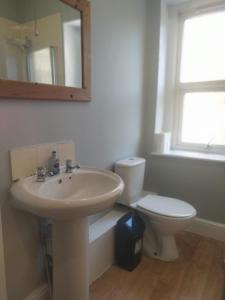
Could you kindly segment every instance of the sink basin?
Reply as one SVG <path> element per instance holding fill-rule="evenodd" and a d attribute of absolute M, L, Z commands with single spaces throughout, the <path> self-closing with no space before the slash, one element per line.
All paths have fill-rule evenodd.
<path fill-rule="evenodd" d="M 43 183 L 37 182 L 35 176 L 23 179 L 14 184 L 11 189 L 13 204 L 18 208 L 39 216 L 48 218 L 64 220 L 82 216 L 86 216 L 97 213 L 112 206 L 116 199 L 121 193 L 123 189 L 123 182 L 119 176 L 109 171 L 87 168 L 82 168 L 70 174 L 65 173 L 54 177 L 48 178 Z"/>
<path fill-rule="evenodd" d="M 109 171 L 89 168 L 82 168 L 70 174 L 61 174 L 51 178 L 47 178 L 44 183 L 37 182 L 35 176 L 22 179 L 12 185 L 11 192 L 11 200 L 13 205 L 18 209 L 26 211 L 41 217 L 51 218 L 53 221 L 52 238 L 53 250 L 53 300 L 89 300 L 89 277 L 88 234 L 89 228 L 87 216 L 97 213 L 112 206 L 124 189 L 124 184 L 119 176 Z"/>

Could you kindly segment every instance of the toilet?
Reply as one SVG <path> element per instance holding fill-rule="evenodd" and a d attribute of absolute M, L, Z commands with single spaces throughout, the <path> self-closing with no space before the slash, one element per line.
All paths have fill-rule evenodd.
<path fill-rule="evenodd" d="M 143 191 L 143 185 L 146 161 L 143 158 L 134 157 L 118 161 L 115 165 L 115 171 L 123 180 L 125 184 L 125 188 L 122 196 L 118 199 L 118 203 L 132 208 L 136 210 L 144 221 L 146 226 L 146 230 L 144 236 L 144 243 L 143 241 L 145 255 L 165 261 L 172 261 L 178 258 L 179 255 L 175 240 L 175 235 L 189 226 L 192 222 L 196 215 L 196 209 L 188 203 L 177 199 L 157 195 L 147 191 Z"/>

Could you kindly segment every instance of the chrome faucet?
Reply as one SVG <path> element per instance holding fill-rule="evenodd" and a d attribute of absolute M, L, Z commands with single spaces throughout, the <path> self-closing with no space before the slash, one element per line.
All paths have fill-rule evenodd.
<path fill-rule="evenodd" d="M 36 181 L 39 182 L 44 182 L 46 178 L 47 174 L 47 169 L 44 167 L 38 167 L 36 172 L 37 176 Z"/>
<path fill-rule="evenodd" d="M 79 164 L 75 165 L 73 164 L 72 160 L 66 160 L 66 167 L 65 172 L 68 173 L 72 173 L 73 169 L 80 169 L 80 165 Z"/>

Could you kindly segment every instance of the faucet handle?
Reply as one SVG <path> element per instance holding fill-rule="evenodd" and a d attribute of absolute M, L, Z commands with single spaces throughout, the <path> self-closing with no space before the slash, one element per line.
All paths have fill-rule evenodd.
<path fill-rule="evenodd" d="M 37 182 L 44 182 L 47 175 L 47 169 L 44 167 L 40 166 L 38 167 L 37 168 L 36 172 L 37 178 Z"/>
<path fill-rule="evenodd" d="M 66 165 L 72 165 L 73 164 L 73 160 L 71 159 L 67 159 L 66 161 Z"/>
<path fill-rule="evenodd" d="M 73 164 L 73 161 L 71 159 L 67 159 L 69 160 L 66 160 L 66 173 L 72 173 L 72 170 L 75 169 L 79 169 L 81 168 L 79 164 Z"/>

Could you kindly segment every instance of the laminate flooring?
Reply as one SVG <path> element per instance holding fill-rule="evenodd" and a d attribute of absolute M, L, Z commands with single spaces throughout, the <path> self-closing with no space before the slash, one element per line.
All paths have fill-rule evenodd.
<path fill-rule="evenodd" d="M 91 289 L 91 300 L 225 300 L 224 291 L 225 269 L 224 261 L 225 255 L 225 243 L 190 233 L 185 232 L 177 236 L 177 242 L 180 253 L 179 259 L 173 262 L 164 262 L 151 258 L 143 257 L 139 266 L 132 272 L 126 271 L 116 266 L 112 266 L 107 272 L 92 284 Z"/>

